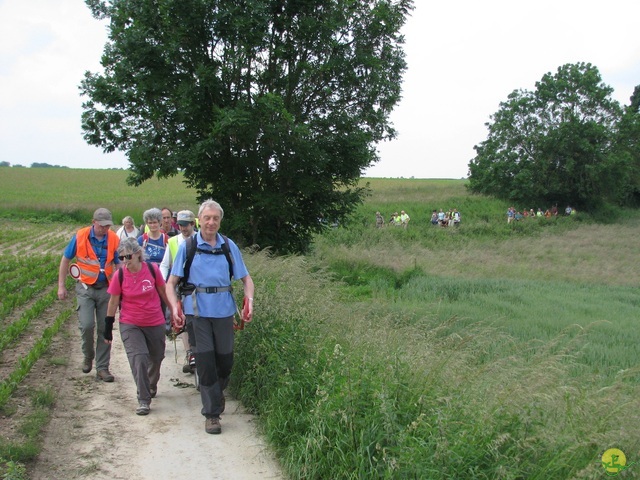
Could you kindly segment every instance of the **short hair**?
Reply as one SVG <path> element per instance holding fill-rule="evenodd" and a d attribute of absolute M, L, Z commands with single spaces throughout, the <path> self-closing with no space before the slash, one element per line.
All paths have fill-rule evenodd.
<path fill-rule="evenodd" d="M 160 224 L 162 221 L 162 213 L 160 209 L 156 208 L 152 208 L 148 210 L 146 210 L 143 214 L 143 221 L 146 225 L 150 220 L 155 220 L 159 222 Z"/>
<path fill-rule="evenodd" d="M 208 199 L 203 202 L 200 206 L 198 212 L 198 217 L 200 217 L 203 211 L 206 209 L 214 208 L 220 211 L 221 219 L 224 217 L 224 213 L 223 209 L 220 204 L 212 199 Z"/>
<path fill-rule="evenodd" d="M 124 255 L 130 253 L 134 255 L 140 254 L 140 260 L 142 261 L 146 260 L 146 253 L 144 249 L 139 245 L 137 239 L 129 237 L 121 241 L 117 249 L 118 255 Z"/>
<path fill-rule="evenodd" d="M 125 216 L 122 220 L 122 224 L 123 224 L 127 221 L 131 221 L 134 225 L 135 227 L 135 223 L 132 217 L 130 216 Z"/>

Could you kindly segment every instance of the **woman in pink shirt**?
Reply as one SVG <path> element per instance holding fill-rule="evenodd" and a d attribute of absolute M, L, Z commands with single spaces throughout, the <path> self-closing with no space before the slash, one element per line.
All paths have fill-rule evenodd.
<path fill-rule="evenodd" d="M 123 266 L 113 277 L 107 291 L 111 295 L 107 311 L 104 341 L 110 344 L 113 340 L 112 332 L 116 311 L 120 305 L 119 326 L 120 336 L 126 351 L 138 394 L 138 407 L 135 414 L 146 415 L 150 412 L 151 399 L 156 395 L 161 366 L 165 351 L 165 319 L 161 303 L 161 299 L 166 303 L 165 282 L 156 264 L 144 261 L 144 251 L 135 238 L 127 238 L 121 242 L 118 248 L 118 257 Z"/>

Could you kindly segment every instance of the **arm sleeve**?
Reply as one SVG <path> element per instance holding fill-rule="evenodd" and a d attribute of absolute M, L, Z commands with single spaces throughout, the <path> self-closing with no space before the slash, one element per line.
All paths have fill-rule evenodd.
<path fill-rule="evenodd" d="M 124 275 L 124 272 L 120 272 L 119 270 L 114 273 L 114 274 L 110 283 L 109 282 L 108 290 L 107 290 L 110 295 L 121 295 L 121 292 L 120 275 Z"/>
<path fill-rule="evenodd" d="M 63 253 L 66 258 L 70 260 L 74 258 L 75 258 L 77 249 L 77 238 L 75 234 L 74 234 L 70 242 L 65 249 Z"/>
<path fill-rule="evenodd" d="M 171 269 L 171 253 L 170 248 L 166 247 L 163 258 L 160 265 L 160 269 L 162 277 L 166 280 L 168 277 L 170 273 Z"/>

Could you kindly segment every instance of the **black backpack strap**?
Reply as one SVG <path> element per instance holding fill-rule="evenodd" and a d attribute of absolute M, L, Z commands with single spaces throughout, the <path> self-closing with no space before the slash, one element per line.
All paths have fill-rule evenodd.
<path fill-rule="evenodd" d="M 187 243 L 186 248 L 186 258 L 183 271 L 183 276 L 181 280 L 182 283 L 188 283 L 190 268 L 196 253 L 198 251 L 197 244 L 196 235 L 193 235 L 186 240 Z M 233 259 L 230 252 L 229 243 L 228 245 L 229 239 L 224 234 L 220 234 L 224 241 L 221 247 L 220 251 L 214 251 L 202 250 L 202 253 L 213 254 L 221 253 L 224 254 L 229 266 L 229 272 L 230 282 L 233 277 Z"/>
<path fill-rule="evenodd" d="M 186 240 L 186 258 L 184 266 L 184 271 L 182 279 L 182 282 L 187 283 L 189 278 L 190 268 L 192 263 L 196 252 L 197 244 L 196 235 L 193 235 Z"/>
<path fill-rule="evenodd" d="M 232 278 L 233 280 L 233 260 L 230 253 L 229 243 L 228 245 L 229 240 L 225 235 L 221 234 L 222 238 L 224 239 L 224 243 L 222 245 L 222 251 L 226 258 L 229 266 L 229 272 L 230 282 Z"/>

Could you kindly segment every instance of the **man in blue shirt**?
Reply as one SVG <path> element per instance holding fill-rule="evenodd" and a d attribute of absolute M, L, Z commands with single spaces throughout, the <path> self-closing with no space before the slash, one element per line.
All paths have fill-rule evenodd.
<path fill-rule="evenodd" d="M 189 274 L 185 280 L 196 288 L 192 294 L 183 296 L 183 313 L 179 309 L 176 288 L 180 280 L 185 274 L 184 269 L 188 242 L 183 242 L 178 249 L 167 285 L 167 296 L 171 305 L 173 321 L 178 328 L 182 327 L 186 321 L 192 323 L 195 335 L 195 345 L 196 367 L 199 378 L 202 404 L 202 413 L 205 417 L 205 432 L 212 434 L 221 434 L 220 416 L 225 406 L 224 390 L 228 383 L 233 363 L 234 326 L 234 315 L 237 309 L 231 288 L 231 280 L 229 276 L 229 264 L 221 246 L 226 240 L 218 232 L 224 213 L 222 207 L 214 200 L 207 200 L 200 206 L 198 216 L 201 230 L 196 234 L 197 250 L 190 267 Z M 233 278 L 243 281 L 245 304 L 243 315 L 244 322 L 250 322 L 253 315 L 254 284 L 245 265 L 238 246 L 230 239 L 226 239 L 231 257 Z"/>
<path fill-rule="evenodd" d="M 77 297 L 79 323 L 84 359 L 82 371 L 88 374 L 92 369 L 93 360 L 96 360 L 97 379 L 107 382 L 113 382 L 114 378 L 109 371 L 110 357 L 110 345 L 104 342 L 105 318 L 110 297 L 107 291 L 108 284 L 119 264 L 117 253 L 120 238 L 110 228 L 113 224 L 111 212 L 105 208 L 99 208 L 94 212 L 92 225 L 81 229 L 74 235 L 63 253 L 59 267 L 58 290 L 58 297 L 61 301 L 67 298 L 66 280 L 72 258 L 76 258 L 75 268 L 77 275 L 73 275 L 78 281 L 75 288 Z"/>

